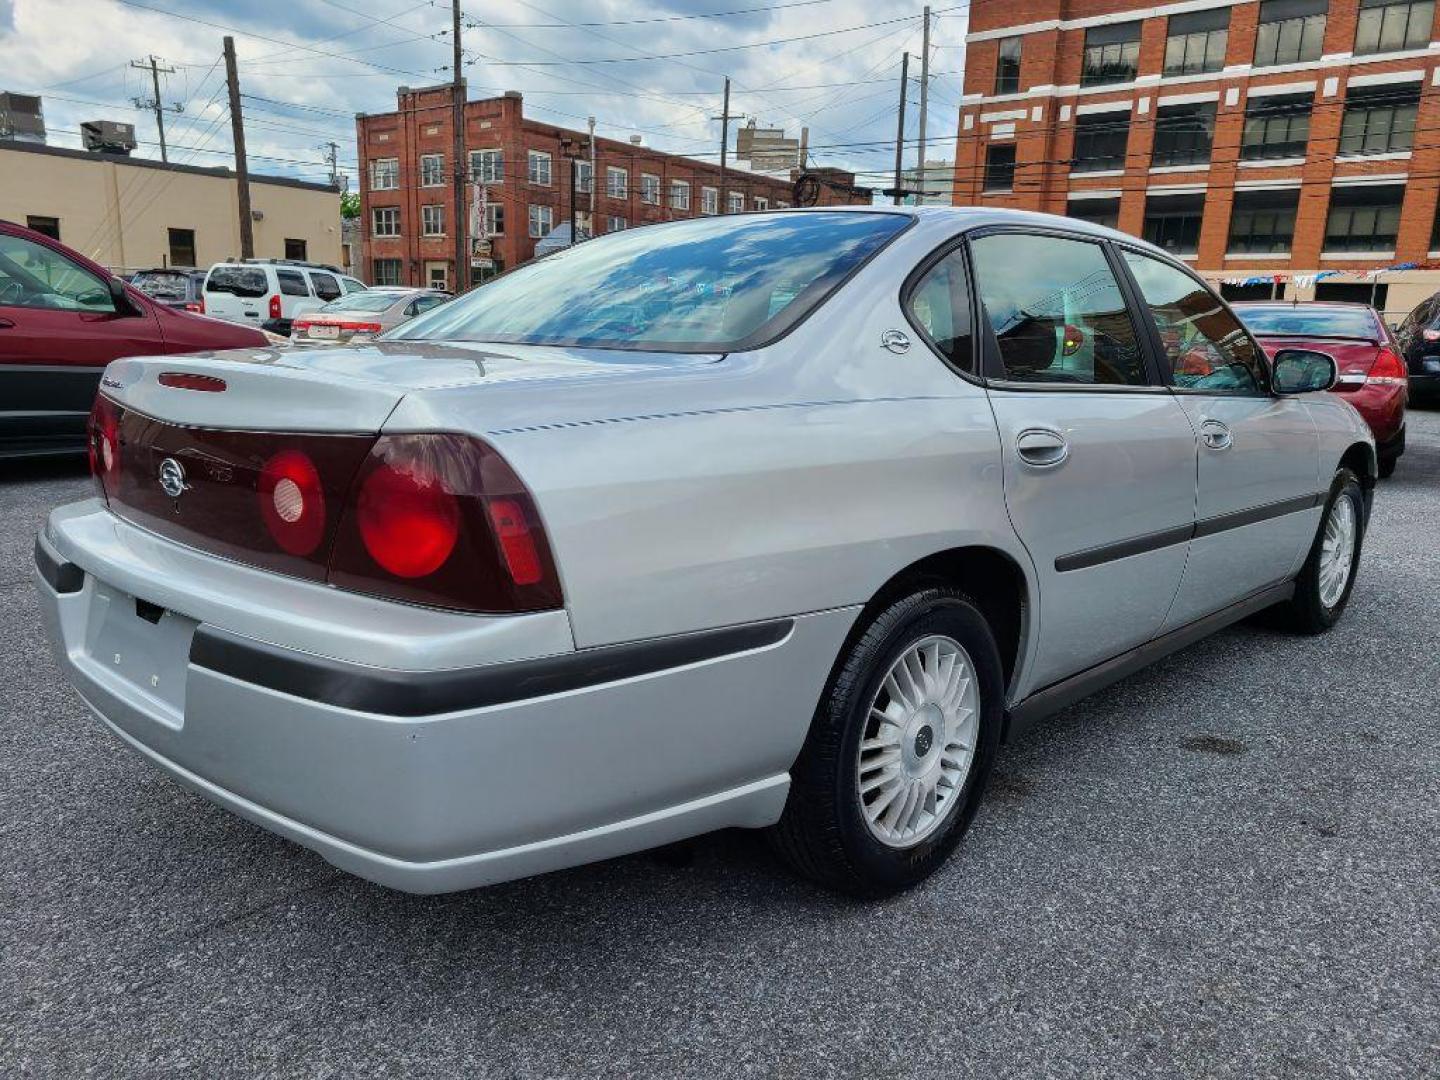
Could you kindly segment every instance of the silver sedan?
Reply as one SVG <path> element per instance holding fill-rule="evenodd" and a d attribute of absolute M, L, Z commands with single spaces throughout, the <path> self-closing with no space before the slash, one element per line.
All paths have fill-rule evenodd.
<path fill-rule="evenodd" d="M 310 313 L 296 316 L 291 325 L 290 343 L 305 346 L 321 345 L 330 346 L 366 341 L 450 300 L 451 293 L 430 289 L 376 287 L 346 295 Z"/>
<path fill-rule="evenodd" d="M 1322 633 L 1341 617 L 1353 590 L 1377 467 L 1369 428 L 1329 387 L 1336 367 L 1326 354 L 1288 349 L 1269 361 L 1225 304 L 1183 264 L 1132 237 L 1066 218 L 978 209 L 864 209 L 706 217 L 603 236 L 517 270 L 368 344 L 337 350 L 255 350 L 117 361 L 106 372 L 90 427 L 97 497 L 54 511 L 36 545 L 37 580 L 52 642 L 73 685 L 121 741 L 197 792 L 367 878 L 416 893 L 466 888 L 630 852 L 726 826 L 767 828 L 796 870 L 834 889 L 874 897 L 916 884 L 946 859 L 970 823 L 1001 747 L 1045 714 L 1257 611 L 1304 634 Z"/>

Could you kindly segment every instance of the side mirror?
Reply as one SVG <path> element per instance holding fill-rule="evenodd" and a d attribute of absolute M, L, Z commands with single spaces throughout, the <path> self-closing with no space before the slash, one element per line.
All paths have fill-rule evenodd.
<path fill-rule="evenodd" d="M 124 283 L 117 277 L 111 276 L 107 281 L 109 296 L 116 315 L 120 317 L 132 317 L 140 314 L 126 292 Z"/>
<path fill-rule="evenodd" d="M 1273 366 L 1273 390 L 1278 395 L 1289 395 L 1328 390 L 1335 385 L 1339 372 L 1334 358 L 1327 353 L 1306 349 L 1281 349 L 1275 354 Z"/>

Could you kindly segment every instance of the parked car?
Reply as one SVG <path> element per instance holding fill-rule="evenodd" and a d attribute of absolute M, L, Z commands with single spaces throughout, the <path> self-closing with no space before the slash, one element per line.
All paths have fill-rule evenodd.
<path fill-rule="evenodd" d="M 290 334 L 292 321 L 296 316 L 314 311 L 341 296 L 365 290 L 367 285 L 329 265 L 275 259 L 217 263 L 209 269 L 204 286 L 204 313 L 231 322 L 261 327 L 282 337 Z"/>
<path fill-rule="evenodd" d="M 1391 477 L 1405 448 L 1408 391 L 1406 368 L 1398 341 L 1375 309 L 1365 304 L 1329 302 L 1286 303 L 1242 302 L 1231 306 L 1270 355 L 1281 349 L 1300 347 L 1321 350 L 1335 357 L 1340 373 L 1333 392 L 1351 403 L 1366 420 L 1376 440 L 1380 477 Z"/>
<path fill-rule="evenodd" d="M 139 354 L 162 355 L 267 344 L 261 331 L 232 326 L 164 305 L 108 273 L 104 268 L 53 239 L 20 225 L 0 220 L 0 457 L 83 452 L 86 446 L 86 423 L 105 364 L 117 358 Z"/>
<path fill-rule="evenodd" d="M 131 276 L 130 283 L 155 301 L 169 307 L 178 307 L 196 313 L 203 313 L 203 287 L 207 272 L 191 268 L 175 268 L 171 267 L 138 271 Z"/>
<path fill-rule="evenodd" d="M 1350 599 L 1377 468 L 1372 434 L 1332 386 L 1336 363 L 1315 350 L 1280 350 L 1272 364 L 1225 304 L 1186 266 L 1136 238 L 1072 219 L 978 208 L 807 209 L 692 219 L 606 235 L 511 272 L 365 346 L 128 361 L 112 366 L 92 421 L 100 497 L 54 510 L 35 548 L 41 604 L 61 668 L 120 739 L 187 786 L 361 876 L 415 893 L 461 889 L 621 854 L 726 826 L 773 827 L 778 847 L 800 871 L 834 888 L 871 897 L 913 885 L 943 862 L 971 821 L 998 750 L 1042 716 L 1226 625 L 1265 608 L 1306 634 L 1331 628 Z"/>
<path fill-rule="evenodd" d="M 1395 334 L 1405 362 L 1412 397 L 1418 400 L 1422 398 L 1432 399 L 1440 394 L 1440 292 L 1415 307 L 1396 329 Z"/>
<path fill-rule="evenodd" d="M 293 344 L 331 346 L 368 340 L 452 299 L 451 293 L 432 289 L 378 287 L 340 298 L 309 314 L 298 316 L 292 321 L 291 340 Z"/>

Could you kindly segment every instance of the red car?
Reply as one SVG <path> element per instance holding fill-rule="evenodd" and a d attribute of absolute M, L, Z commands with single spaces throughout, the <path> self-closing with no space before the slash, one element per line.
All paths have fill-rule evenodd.
<path fill-rule="evenodd" d="M 124 356 L 166 354 L 251 346 L 266 346 L 269 340 L 259 330 L 212 319 L 160 303 L 124 283 L 97 264 L 43 234 L 0 219 L 0 457 L 84 451 L 85 427 L 103 369 L 110 361 Z"/>
<path fill-rule="evenodd" d="M 1230 305 L 1271 357 L 1279 349 L 1301 347 L 1325 352 L 1335 358 L 1340 376 L 1333 390 L 1356 408 L 1368 423 L 1375 437 L 1380 477 L 1390 477 L 1405 448 L 1405 420 L 1408 392 L 1406 367 L 1397 340 L 1375 309 L 1365 304 L 1330 302 L 1241 302 Z"/>

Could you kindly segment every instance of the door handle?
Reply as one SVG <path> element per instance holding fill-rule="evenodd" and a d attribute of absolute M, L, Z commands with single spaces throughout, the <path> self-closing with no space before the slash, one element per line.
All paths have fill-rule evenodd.
<path fill-rule="evenodd" d="M 14 322 L 8 318 L 0 317 L 0 329 L 14 328 Z"/>
<path fill-rule="evenodd" d="M 1201 423 L 1199 431 L 1202 441 L 1206 447 L 1216 450 L 1223 450 L 1228 448 L 1232 445 L 1233 437 L 1231 430 L 1222 422 L 1212 419 L 1207 419 Z"/>
<path fill-rule="evenodd" d="M 1038 468 L 1048 468 L 1058 466 L 1068 458 L 1068 443 L 1060 432 L 1047 428 L 1031 428 L 1023 430 L 1017 435 L 1015 444 L 1017 456 L 1028 465 Z"/>

